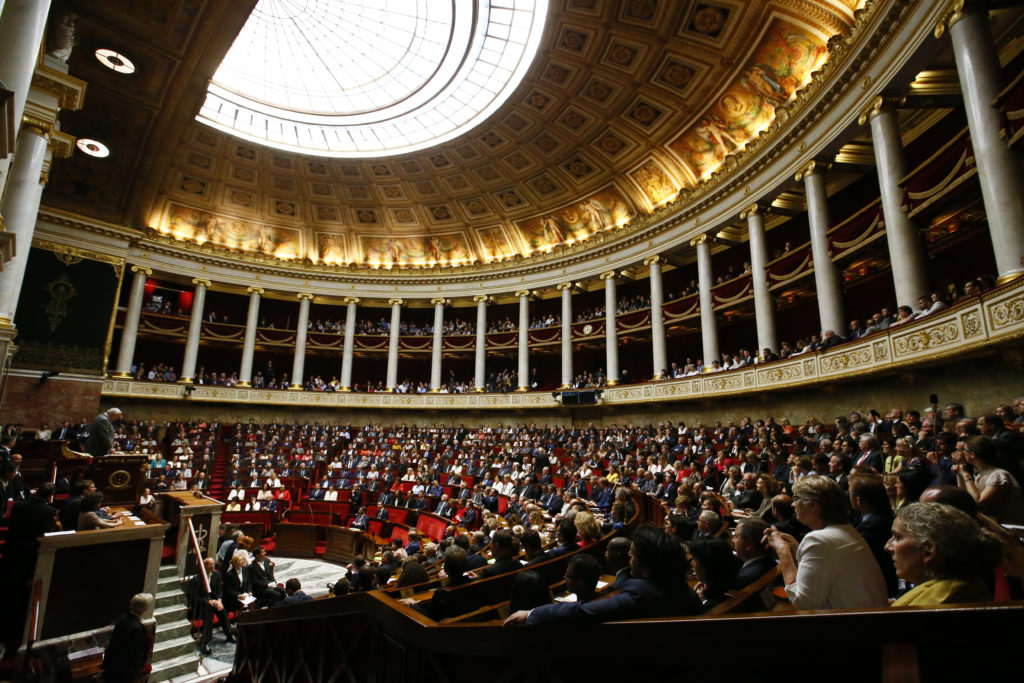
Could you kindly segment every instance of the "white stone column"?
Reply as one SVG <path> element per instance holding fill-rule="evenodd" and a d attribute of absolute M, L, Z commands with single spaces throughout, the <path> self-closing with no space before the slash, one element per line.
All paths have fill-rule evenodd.
<path fill-rule="evenodd" d="M 434 298 L 430 300 L 434 307 L 434 328 L 431 361 L 431 375 L 429 392 L 434 393 L 439 392 L 442 382 L 443 335 L 444 313 L 444 308 L 448 301 L 444 298 Z"/>
<path fill-rule="evenodd" d="M 661 257 L 656 255 L 644 259 L 644 265 L 649 266 L 650 292 L 650 306 L 652 341 L 652 380 L 661 377 L 662 371 L 668 369 L 665 329 L 662 309 L 664 304 L 662 281 L 662 264 L 665 260 Z"/>
<path fill-rule="evenodd" d="M 298 293 L 297 297 L 300 305 L 296 333 L 296 342 L 291 379 L 289 390 L 301 391 L 303 387 L 304 371 L 304 364 L 308 333 L 308 326 L 310 303 L 313 298 L 313 293 Z"/>
<path fill-rule="evenodd" d="M 345 327 L 342 366 L 340 383 L 342 392 L 350 392 L 352 384 L 352 373 L 357 306 L 361 301 L 355 297 L 346 297 L 344 301 L 347 307 Z"/>
<path fill-rule="evenodd" d="M 892 274 L 897 305 L 906 305 L 915 310 L 918 298 L 927 295 L 929 291 L 925 251 L 916 229 L 901 207 L 903 191 L 898 182 L 906 175 L 906 169 L 896 110 L 879 95 L 859 118 L 860 125 L 870 120 L 870 125 Z"/>
<path fill-rule="evenodd" d="M 0 80 L 6 88 L 14 93 L 13 102 L 14 106 L 13 117 L 16 126 L 20 125 L 40 52 L 51 0 L 5 0 L 0 13 Z M 10 178 L 8 172 L 12 159 L 0 159 L 0 196 L 4 194 L 4 189 Z"/>
<path fill-rule="evenodd" d="M 765 235 L 764 216 L 769 208 L 758 204 L 753 204 L 742 212 L 740 218 L 747 220 L 750 257 L 758 346 L 758 353 L 766 348 L 774 352 L 778 352 L 774 302 L 769 289 L 768 274 L 766 269 L 768 260 Z"/>
<path fill-rule="evenodd" d="M 796 181 L 804 181 L 808 213 L 815 283 L 818 300 L 820 327 L 822 332 L 832 330 L 839 336 L 845 336 L 846 326 L 844 317 L 840 274 L 831 256 L 827 232 L 830 226 L 825 185 L 822 173 L 828 169 L 828 165 L 816 161 L 812 161 L 796 175 Z"/>
<path fill-rule="evenodd" d="M 201 329 L 203 321 L 203 313 L 206 291 L 211 285 L 211 281 L 200 278 L 196 278 L 191 281 L 194 286 L 193 298 L 189 325 L 186 339 L 185 352 L 181 373 L 179 377 L 179 382 L 185 384 L 192 384 L 194 380 Z"/>
<path fill-rule="evenodd" d="M 605 284 L 605 299 L 606 355 L 606 374 L 608 386 L 616 386 L 619 382 L 619 362 L 617 332 L 616 324 L 617 314 L 616 275 L 615 271 L 609 271 L 600 275 Z"/>
<path fill-rule="evenodd" d="M 144 293 L 146 277 L 152 274 L 151 269 L 135 265 L 130 270 L 134 273 L 120 342 L 116 368 L 113 377 L 126 378 L 131 377 L 131 369 L 135 349 Z"/>
<path fill-rule="evenodd" d="M 574 285 L 570 282 L 557 284 L 557 288 L 561 293 L 561 388 L 568 388 L 574 379 L 573 372 L 572 319 L 572 290 Z"/>
<path fill-rule="evenodd" d="M 17 139 L 17 152 L 0 209 L 6 231 L 14 236 L 14 256 L 4 264 L 0 276 L 0 326 L 12 328 L 31 245 L 44 185 L 44 165 L 46 160 L 49 131 L 33 124 L 23 123 Z"/>
<path fill-rule="evenodd" d="M 486 380 L 486 357 L 487 305 L 490 298 L 486 295 L 477 295 L 472 298 L 477 305 L 475 363 L 474 384 L 474 392 L 485 392 Z"/>
<path fill-rule="evenodd" d="M 398 381 L 397 373 L 398 369 L 399 332 L 401 317 L 401 307 L 404 301 L 400 298 L 389 299 L 389 303 L 392 307 L 389 337 L 388 358 L 386 376 L 386 391 L 393 391 Z"/>
<path fill-rule="evenodd" d="M 251 387 L 253 361 L 256 336 L 259 320 L 259 312 L 261 297 L 265 291 L 261 288 L 248 286 L 247 291 L 250 296 L 247 314 L 246 325 L 240 371 L 237 386 L 242 387 Z"/>
<path fill-rule="evenodd" d="M 530 387 L 529 346 L 529 328 L 530 324 L 529 309 L 529 298 L 532 293 L 528 290 L 520 290 L 514 293 L 519 299 L 518 359 L 518 386 L 517 391 L 528 391 Z"/>
<path fill-rule="evenodd" d="M 713 294 L 712 289 L 714 282 L 711 260 L 710 244 L 714 240 L 706 235 L 701 235 L 691 240 L 691 245 L 696 247 L 698 267 L 699 299 L 703 358 L 705 367 L 711 367 L 713 362 L 720 359 L 717 325 L 717 321 L 714 311 Z"/>
<path fill-rule="evenodd" d="M 1018 153 L 1010 150 L 1000 132 L 1003 123 L 1000 109 L 992 104 L 1001 89 L 1001 71 L 993 37 L 988 22 L 988 13 L 983 5 L 955 3 L 936 28 L 936 36 L 940 37 L 948 29 L 951 38 L 985 210 L 999 275 L 999 285 L 1024 275 L 1024 266 L 1019 262 L 1024 253 L 1024 201 L 1022 175 Z"/>

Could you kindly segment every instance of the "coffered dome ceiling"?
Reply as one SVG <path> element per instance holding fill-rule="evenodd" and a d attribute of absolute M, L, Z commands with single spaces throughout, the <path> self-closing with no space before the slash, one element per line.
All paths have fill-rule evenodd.
<path fill-rule="evenodd" d="M 194 120 L 198 105 L 161 145 L 163 152 L 148 169 L 151 192 L 142 192 L 133 219 L 166 235 L 227 250 L 323 263 L 407 266 L 457 265 L 526 256 L 624 227 L 674 199 L 681 190 L 697 186 L 768 127 L 780 109 L 799 105 L 794 98 L 828 59 L 828 38 L 850 31 L 859 0 L 692 0 L 688 1 L 646 0 L 552 0 L 543 36 L 532 66 L 511 97 L 480 125 L 440 145 L 412 153 L 368 159 L 328 158 L 272 149 L 233 136 Z M 72 159 L 65 175 L 56 172 L 47 196 L 58 206 L 89 183 L 86 160 Z M 111 139 L 112 155 L 124 151 Z"/>

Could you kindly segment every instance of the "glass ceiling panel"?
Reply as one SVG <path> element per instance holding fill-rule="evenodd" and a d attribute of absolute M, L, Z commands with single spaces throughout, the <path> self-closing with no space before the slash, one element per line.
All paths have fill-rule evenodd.
<path fill-rule="evenodd" d="M 549 0 L 260 0 L 214 76 L 197 119 L 210 126 L 266 146 L 315 155 L 343 157 L 385 156 L 410 152 L 446 141 L 477 125 L 502 104 L 521 81 L 534 58 L 543 30 Z M 509 32 L 509 24 L 525 29 Z"/>

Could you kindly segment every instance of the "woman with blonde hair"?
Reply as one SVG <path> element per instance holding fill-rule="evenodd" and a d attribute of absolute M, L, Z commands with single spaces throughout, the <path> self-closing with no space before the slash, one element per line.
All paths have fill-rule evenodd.
<path fill-rule="evenodd" d="M 582 548 L 591 545 L 600 539 L 601 531 L 596 519 L 590 512 L 578 511 L 573 519 L 578 533 L 581 539 L 579 544 Z"/>

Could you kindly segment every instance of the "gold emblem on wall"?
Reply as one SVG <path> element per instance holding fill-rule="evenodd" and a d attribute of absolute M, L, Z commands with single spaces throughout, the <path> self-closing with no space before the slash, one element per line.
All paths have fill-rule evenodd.
<path fill-rule="evenodd" d="M 68 302 L 78 293 L 66 273 L 47 285 L 47 291 L 51 297 L 46 307 L 46 312 L 50 330 L 52 332 L 56 331 L 68 313 Z"/>
<path fill-rule="evenodd" d="M 125 489 L 131 484 L 131 474 L 126 470 L 121 470 L 117 470 L 110 474 L 108 478 L 108 483 L 112 489 Z"/>

